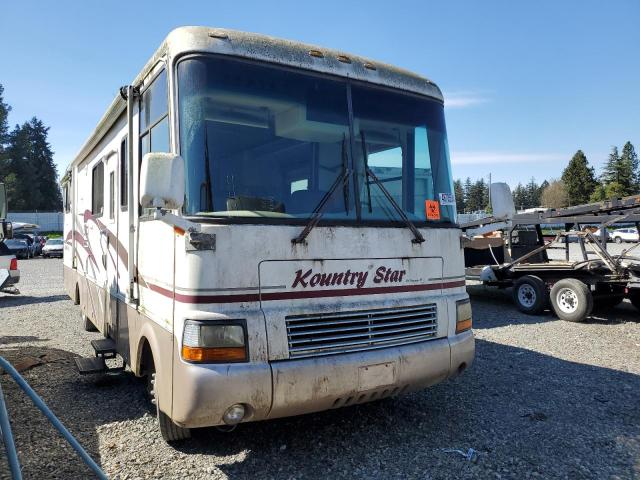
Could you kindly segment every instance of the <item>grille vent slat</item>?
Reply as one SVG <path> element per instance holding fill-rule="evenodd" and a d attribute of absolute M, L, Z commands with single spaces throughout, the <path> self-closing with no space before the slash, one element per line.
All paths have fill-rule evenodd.
<path fill-rule="evenodd" d="M 287 316 L 286 321 L 290 358 L 296 358 L 318 356 L 384 348 L 409 344 L 434 338 L 437 333 L 437 311 L 436 304 L 418 305 L 417 306 L 366 310 L 338 313 Z"/>

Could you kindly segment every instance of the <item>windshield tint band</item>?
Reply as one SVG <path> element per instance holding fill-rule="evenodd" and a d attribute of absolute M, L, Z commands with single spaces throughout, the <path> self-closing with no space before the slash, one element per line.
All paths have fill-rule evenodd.
<path fill-rule="evenodd" d="M 455 206 L 441 205 L 439 218 L 426 219 L 425 200 L 439 200 L 439 193 L 453 193 L 442 105 L 436 101 L 383 88 L 370 87 L 344 79 L 219 56 L 201 55 L 182 58 L 177 64 L 180 150 L 185 160 L 186 194 L 184 209 L 185 215 L 218 218 L 250 218 L 257 222 L 269 218 L 289 223 L 308 218 L 347 166 L 352 174 L 343 187 L 335 189 L 326 203 L 322 222 L 375 220 L 397 222 L 402 220 L 389 201 L 365 174 L 367 163 L 411 221 L 455 223 Z"/>

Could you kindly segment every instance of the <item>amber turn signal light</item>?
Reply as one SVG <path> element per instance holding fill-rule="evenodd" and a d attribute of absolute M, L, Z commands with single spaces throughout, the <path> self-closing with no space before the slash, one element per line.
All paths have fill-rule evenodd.
<path fill-rule="evenodd" d="M 472 314 L 471 305 L 469 299 L 465 299 L 456 302 L 456 328 L 455 330 L 456 334 L 461 333 L 468 330 L 472 328 Z"/>
<path fill-rule="evenodd" d="M 472 328 L 472 320 L 470 317 L 469 319 L 460 321 L 456 323 L 456 334 L 461 333 Z"/>
<path fill-rule="evenodd" d="M 239 362 L 247 360 L 246 351 L 245 347 L 196 347 L 182 346 L 182 356 L 184 360 L 192 362 Z"/>

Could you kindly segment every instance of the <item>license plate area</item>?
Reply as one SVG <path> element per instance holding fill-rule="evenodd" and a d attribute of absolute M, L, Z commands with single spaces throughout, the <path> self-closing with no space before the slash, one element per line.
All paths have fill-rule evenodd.
<path fill-rule="evenodd" d="M 362 392 L 395 384 L 396 378 L 396 362 L 389 362 L 385 363 L 370 365 L 359 367 L 358 374 L 358 391 Z"/>

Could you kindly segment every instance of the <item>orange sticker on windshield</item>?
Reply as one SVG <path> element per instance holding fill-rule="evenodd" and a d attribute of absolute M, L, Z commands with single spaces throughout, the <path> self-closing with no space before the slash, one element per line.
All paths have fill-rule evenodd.
<path fill-rule="evenodd" d="M 438 201 L 432 200 L 426 200 L 425 203 L 426 218 L 429 220 L 440 220 L 440 210 Z"/>

